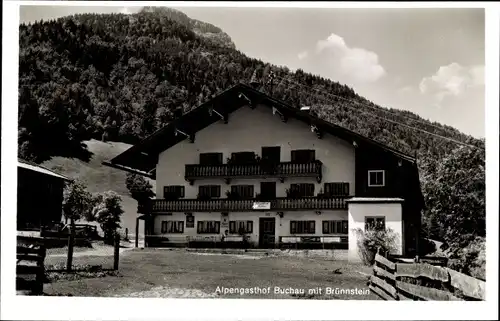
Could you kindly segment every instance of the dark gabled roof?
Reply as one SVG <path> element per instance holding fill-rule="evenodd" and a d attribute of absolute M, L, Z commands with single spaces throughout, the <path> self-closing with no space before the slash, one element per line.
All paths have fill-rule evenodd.
<path fill-rule="evenodd" d="M 294 118 L 316 126 L 319 130 L 341 138 L 351 143 L 355 141 L 359 146 L 363 145 L 394 154 L 398 158 L 411 162 L 415 162 L 415 158 L 340 126 L 330 123 L 315 116 L 306 111 L 302 111 L 244 84 L 238 84 L 214 96 L 207 102 L 183 115 L 144 139 L 139 143 L 131 147 L 108 162 L 103 162 L 104 165 L 154 178 L 158 155 L 162 152 L 187 138 L 184 134 L 175 133 L 178 131 L 192 135 L 204 128 L 222 119 L 215 113 L 209 114 L 209 108 L 212 108 L 222 115 L 228 115 L 241 107 L 249 104 L 248 98 L 252 105 L 263 104 L 276 108 L 280 113 L 289 118 Z"/>
<path fill-rule="evenodd" d="M 49 169 L 37 164 L 18 158 L 18 168 L 21 168 L 39 173 L 45 175 L 51 176 L 60 179 L 67 181 L 71 181 L 73 180 L 63 175 L 57 173 L 52 170 Z"/>

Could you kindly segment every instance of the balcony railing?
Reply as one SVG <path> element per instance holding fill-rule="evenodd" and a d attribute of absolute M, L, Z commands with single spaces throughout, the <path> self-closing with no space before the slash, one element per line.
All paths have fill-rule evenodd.
<path fill-rule="evenodd" d="M 324 210 L 347 209 L 347 205 L 346 200 L 349 196 L 337 196 L 339 197 L 321 198 L 312 197 L 295 199 L 285 198 L 279 198 L 268 201 L 263 201 L 251 199 L 238 200 L 222 199 L 201 200 L 197 199 L 188 199 L 170 200 L 160 199 L 152 200 L 147 203 L 142 203 L 138 208 L 139 213 L 157 213 L 180 212 L 220 212 L 265 211 L 279 211 L 302 210 Z"/>
<path fill-rule="evenodd" d="M 191 182 L 198 179 L 217 178 L 230 179 L 235 178 L 277 177 L 283 179 L 286 177 L 316 177 L 320 182 L 322 173 L 322 163 L 318 160 L 307 163 L 303 163 L 283 162 L 274 164 L 270 163 L 240 164 L 203 165 L 197 164 L 191 164 L 185 165 L 185 179 Z"/>

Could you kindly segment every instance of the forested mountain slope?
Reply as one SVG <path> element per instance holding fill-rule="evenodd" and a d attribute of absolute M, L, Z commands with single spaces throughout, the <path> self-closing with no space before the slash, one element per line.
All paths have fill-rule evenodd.
<path fill-rule="evenodd" d="M 424 186 L 427 181 L 437 181 L 438 171 L 433 164 L 441 164 L 458 144 L 403 126 L 417 127 L 432 133 L 484 148 L 484 141 L 468 136 L 449 126 L 429 122 L 408 111 L 394 110 L 387 111 L 355 93 L 353 89 L 334 81 L 300 71 L 295 72 L 250 58 L 236 49 L 227 35 L 217 27 L 191 19 L 184 14 L 171 9 L 146 8 L 141 12 L 133 15 L 115 14 L 86 14 L 20 26 L 19 93 L 19 157 L 41 162 L 54 156 L 90 158 L 83 141 L 92 139 L 116 141 L 132 144 L 145 137 L 173 119 L 176 108 L 186 112 L 209 99 L 215 94 L 239 82 L 248 83 L 252 77 L 262 84 L 260 89 L 297 108 L 304 105 L 313 106 L 320 117 L 412 155 L 416 154 L 423 163 L 421 172 Z M 470 162 L 454 161 L 458 173 L 470 172 Z M 271 71 L 276 75 L 273 86 L 267 85 Z M 484 167 L 484 150 L 476 158 Z M 403 125 L 388 121 L 381 118 L 393 120 Z M 326 96 L 320 92 L 338 96 Z"/>

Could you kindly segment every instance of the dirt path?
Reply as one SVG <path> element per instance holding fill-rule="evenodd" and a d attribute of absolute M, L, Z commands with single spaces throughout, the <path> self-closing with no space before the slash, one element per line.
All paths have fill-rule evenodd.
<path fill-rule="evenodd" d="M 73 257 L 94 256 L 113 256 L 114 254 L 114 248 L 112 247 L 100 246 L 94 248 L 90 250 L 81 251 L 77 251 L 73 253 Z M 66 257 L 67 253 L 50 253 L 46 256 L 55 257 Z M 119 251 L 120 254 L 131 250 L 134 248 L 120 248 Z"/>
<path fill-rule="evenodd" d="M 126 297 L 149 298 L 217 298 L 219 297 L 216 293 L 210 294 L 200 290 L 196 289 L 191 289 L 173 288 L 162 286 L 158 286 L 146 291 L 133 292 L 126 294 L 113 295 L 116 297 Z"/>

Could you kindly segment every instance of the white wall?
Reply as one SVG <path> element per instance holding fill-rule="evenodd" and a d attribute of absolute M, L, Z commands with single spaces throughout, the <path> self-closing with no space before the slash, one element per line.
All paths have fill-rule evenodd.
<path fill-rule="evenodd" d="M 396 245 L 398 250 L 394 254 L 402 254 L 403 245 L 402 234 L 402 230 L 403 226 L 402 221 L 402 207 L 400 203 L 370 203 L 348 203 L 349 245 L 349 250 L 348 257 L 350 261 L 360 261 L 361 259 L 358 252 L 357 239 L 354 229 L 361 228 L 364 232 L 365 226 L 365 217 L 372 217 L 381 216 L 385 217 L 385 224 L 386 228 L 391 228 L 398 236 Z"/>
<path fill-rule="evenodd" d="M 307 124 L 293 118 L 284 124 L 277 115 L 273 115 L 271 108 L 264 106 L 259 106 L 254 109 L 243 107 L 229 115 L 229 124 L 224 124 L 221 120 L 196 133 L 195 143 L 190 143 L 187 139 L 163 152 L 159 156 L 156 174 L 156 186 L 158 199 L 163 197 L 163 187 L 167 185 L 185 185 L 185 198 L 196 198 L 199 185 L 221 185 L 221 197 L 225 198 L 225 192 L 230 189 L 230 185 L 253 184 L 255 194 L 260 193 L 260 183 L 264 179 L 244 179 L 232 180 L 228 186 L 222 179 L 207 179 L 195 181 L 194 185 L 190 186 L 184 178 L 186 164 L 199 164 L 199 153 L 222 152 L 224 164 L 232 152 L 253 151 L 260 155 L 262 146 L 281 146 L 281 161 L 291 161 L 291 150 L 300 149 L 316 149 L 316 159 L 323 161 L 323 180 L 319 185 L 314 178 L 290 178 L 281 183 L 276 179 L 268 179 L 276 182 L 276 197 L 286 197 L 285 190 L 293 183 L 315 183 L 315 195 L 322 188 L 324 182 L 350 182 L 350 194 L 353 195 L 355 190 L 355 154 L 354 147 L 346 142 L 326 133 L 322 139 L 318 139 Z"/>
<path fill-rule="evenodd" d="M 290 236 L 290 220 L 314 220 L 316 223 L 316 234 L 298 234 L 298 236 L 322 236 L 322 220 L 347 220 L 347 211 L 343 210 L 336 210 L 334 211 L 322 211 L 320 216 L 313 211 L 294 211 L 284 212 L 283 218 L 279 217 L 276 212 L 230 212 L 228 215 L 228 221 L 250 220 L 253 221 L 253 232 L 250 236 L 250 242 L 257 246 L 259 239 L 259 217 L 274 217 L 276 222 L 275 229 L 276 242 L 278 242 L 280 236 Z M 215 212 L 210 213 L 204 212 L 196 212 L 192 213 L 195 221 L 193 228 L 186 228 L 186 215 L 183 213 L 174 213 L 171 215 L 155 215 L 154 230 L 155 235 L 160 235 L 168 237 L 175 242 L 180 242 L 188 236 L 219 236 L 224 233 L 225 228 L 221 227 L 219 234 L 197 234 L 197 221 L 221 220 L 221 212 Z M 179 221 L 184 221 L 184 234 L 161 234 L 161 222 L 166 220 Z M 226 228 L 229 230 L 229 226 Z"/>

